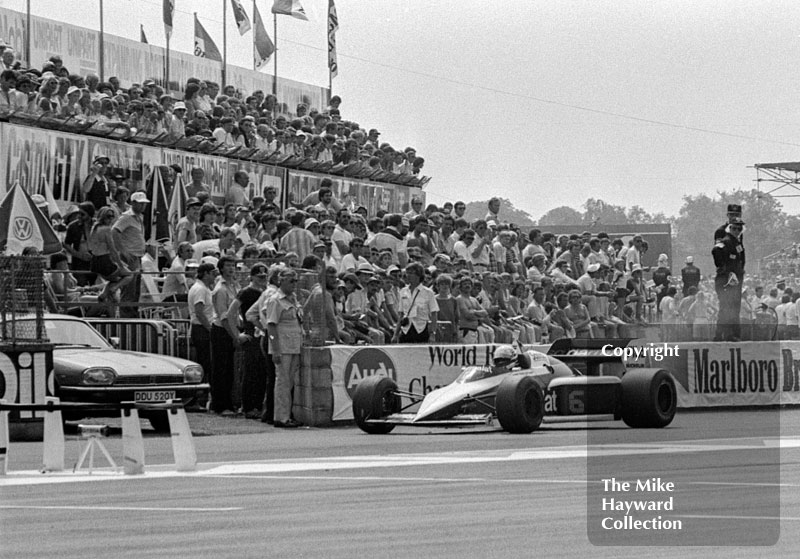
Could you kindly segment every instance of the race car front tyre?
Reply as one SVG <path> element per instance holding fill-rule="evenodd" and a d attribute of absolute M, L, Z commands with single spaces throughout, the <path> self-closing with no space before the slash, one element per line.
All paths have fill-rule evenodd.
<path fill-rule="evenodd" d="M 392 379 L 380 376 L 369 376 L 357 385 L 353 398 L 353 412 L 355 421 L 359 428 L 370 434 L 385 434 L 390 432 L 395 426 L 390 424 L 372 424 L 366 422 L 370 419 L 380 419 L 400 411 L 401 405 L 400 397 L 395 393 L 398 387 Z"/>
<path fill-rule="evenodd" d="M 677 407 L 677 393 L 674 380 L 667 371 L 660 369 L 635 369 L 626 371 L 621 380 L 621 413 L 623 421 L 630 427 L 639 428 L 662 428 L 672 423 Z"/>
<path fill-rule="evenodd" d="M 503 380 L 498 388 L 495 403 L 497 417 L 503 429 L 511 433 L 520 434 L 530 433 L 537 429 L 541 424 L 544 412 L 544 395 L 542 387 L 530 377 L 514 375 Z"/>

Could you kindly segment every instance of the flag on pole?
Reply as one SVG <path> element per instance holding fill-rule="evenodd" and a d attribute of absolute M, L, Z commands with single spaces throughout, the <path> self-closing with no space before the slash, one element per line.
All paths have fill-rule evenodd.
<path fill-rule="evenodd" d="M 146 44 L 150 43 L 149 42 L 146 36 L 144 29 L 143 24 L 140 24 L 140 42 Z"/>
<path fill-rule="evenodd" d="M 165 29 L 165 34 L 168 41 L 171 36 L 173 28 L 173 24 L 174 4 L 175 0 L 163 0 L 163 18 Z"/>
<path fill-rule="evenodd" d="M 243 35 L 251 30 L 251 24 L 249 19 L 240 0 L 231 0 L 231 4 L 234 16 L 240 35 Z"/>
<path fill-rule="evenodd" d="M 195 49 L 194 54 L 199 57 L 202 57 L 222 62 L 222 56 L 215 43 L 199 21 L 195 12 L 195 35 L 194 39 L 195 43 Z"/>
<path fill-rule="evenodd" d="M 284 15 L 288 15 L 299 19 L 308 21 L 308 18 L 304 9 L 299 0 L 274 0 L 272 11 L 273 14 Z"/>
<path fill-rule="evenodd" d="M 8 192 L 0 205 L 0 246 L 5 246 L 5 254 L 21 254 L 26 247 L 34 247 L 45 254 L 52 254 L 62 250 L 61 244 L 50 222 L 36 206 L 29 193 L 16 182 Z"/>
<path fill-rule="evenodd" d="M 329 0 L 328 27 L 328 63 L 330 78 L 338 76 L 338 66 L 336 50 L 336 39 L 335 34 L 339 27 L 337 14 L 334 0 Z"/>
<path fill-rule="evenodd" d="M 254 14 L 253 18 L 254 22 L 254 67 L 257 71 L 262 67 L 267 64 L 275 50 L 275 47 L 267 32 L 260 14 L 254 3 Z"/>
<path fill-rule="evenodd" d="M 171 193 L 168 211 L 168 217 L 170 232 L 170 241 L 174 244 L 177 238 L 177 226 L 179 221 L 186 213 L 186 204 L 188 197 L 183 183 L 182 174 L 176 174 L 175 182 Z"/>

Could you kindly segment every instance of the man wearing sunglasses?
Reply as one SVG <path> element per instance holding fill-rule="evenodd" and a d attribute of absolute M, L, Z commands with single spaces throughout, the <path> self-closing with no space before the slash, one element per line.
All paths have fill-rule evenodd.
<path fill-rule="evenodd" d="M 719 301 L 719 311 L 714 341 L 740 341 L 740 326 L 739 317 L 741 302 L 742 281 L 744 274 L 744 249 L 740 241 L 744 223 L 740 217 L 730 217 L 724 238 L 716 240 L 712 253 L 716 268 L 715 287 Z"/>

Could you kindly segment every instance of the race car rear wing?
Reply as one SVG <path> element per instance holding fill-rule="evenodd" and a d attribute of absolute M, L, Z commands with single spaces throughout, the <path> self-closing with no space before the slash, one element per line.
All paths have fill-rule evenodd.
<path fill-rule="evenodd" d="M 553 342 L 547 353 L 565 363 L 578 363 L 585 366 L 587 375 L 593 376 L 599 374 L 599 367 L 603 363 L 623 362 L 623 351 L 634 338 L 620 338 L 610 339 L 596 338 L 592 339 L 588 338 L 562 338 Z"/>

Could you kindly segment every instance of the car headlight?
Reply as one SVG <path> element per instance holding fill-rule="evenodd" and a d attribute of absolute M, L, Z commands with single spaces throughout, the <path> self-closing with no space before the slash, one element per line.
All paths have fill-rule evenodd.
<path fill-rule="evenodd" d="M 199 365 L 194 364 L 184 367 L 183 372 L 184 383 L 198 383 L 202 382 L 203 378 L 203 368 Z"/>
<path fill-rule="evenodd" d="M 111 368 L 96 367 L 87 369 L 82 374 L 82 384 L 93 385 L 112 385 L 117 375 L 115 370 Z"/>

